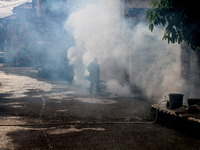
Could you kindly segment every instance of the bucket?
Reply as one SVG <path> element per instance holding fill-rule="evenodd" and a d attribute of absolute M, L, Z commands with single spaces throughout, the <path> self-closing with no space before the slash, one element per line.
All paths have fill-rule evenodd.
<path fill-rule="evenodd" d="M 169 95 L 169 108 L 171 109 L 175 109 L 181 107 L 183 104 L 183 96 L 185 95 L 176 93 L 172 93 L 170 94 Z"/>
<path fill-rule="evenodd" d="M 186 101 L 188 101 L 188 105 L 191 106 L 191 105 L 200 104 L 200 99 L 198 98 L 190 98 Z"/>

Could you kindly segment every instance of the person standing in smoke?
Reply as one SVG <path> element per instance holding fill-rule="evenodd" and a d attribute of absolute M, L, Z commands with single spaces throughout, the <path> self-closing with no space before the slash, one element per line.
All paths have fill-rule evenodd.
<path fill-rule="evenodd" d="M 94 85 L 95 83 L 96 87 L 96 91 L 99 92 L 100 92 L 100 68 L 98 64 L 98 59 L 96 56 L 93 61 L 94 62 L 92 62 L 88 65 L 87 69 L 89 72 L 89 77 L 90 85 L 89 92 L 92 93 Z"/>

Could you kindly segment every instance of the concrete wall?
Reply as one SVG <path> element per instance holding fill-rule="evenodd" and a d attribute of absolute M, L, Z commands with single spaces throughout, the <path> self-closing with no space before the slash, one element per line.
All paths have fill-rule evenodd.
<path fill-rule="evenodd" d="M 200 98 L 200 90 L 199 92 L 200 86 L 200 69 L 199 71 L 200 65 L 200 53 L 197 52 L 193 50 L 191 50 L 191 48 L 184 44 L 182 44 L 181 47 L 181 76 L 183 84 L 182 87 L 182 92 L 184 93 L 185 97 L 185 99 L 190 98 Z"/>

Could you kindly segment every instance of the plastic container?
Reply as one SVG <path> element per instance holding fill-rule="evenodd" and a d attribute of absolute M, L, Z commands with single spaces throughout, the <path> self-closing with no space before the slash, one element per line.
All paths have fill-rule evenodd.
<path fill-rule="evenodd" d="M 198 98 L 188 98 L 187 102 L 188 100 L 188 105 L 191 106 L 191 105 L 200 104 L 200 99 Z"/>
<path fill-rule="evenodd" d="M 169 108 L 172 109 L 176 109 L 182 106 L 183 104 L 183 96 L 185 95 L 181 94 L 175 93 L 170 93 L 169 96 Z"/>

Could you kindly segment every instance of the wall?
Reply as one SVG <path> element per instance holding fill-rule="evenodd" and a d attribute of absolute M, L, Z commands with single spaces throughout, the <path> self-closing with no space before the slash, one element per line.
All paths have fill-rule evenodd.
<path fill-rule="evenodd" d="M 200 65 L 200 55 L 197 51 L 191 50 L 191 48 L 184 44 L 182 44 L 181 47 L 181 75 L 183 84 L 182 89 L 183 94 L 184 92 L 185 98 L 185 99 L 190 98 L 200 98 L 200 91 L 199 93 L 200 85 L 200 69 L 199 71 Z"/>
<path fill-rule="evenodd" d="M 5 58 L 8 65 L 12 65 L 16 66 L 21 65 L 26 65 L 31 61 L 26 59 L 31 59 L 31 53 L 27 47 L 27 33 L 31 30 L 29 22 L 26 21 L 31 18 L 32 3 L 25 3 L 25 4 L 18 6 L 13 9 L 14 15 L 7 17 L 3 19 L 3 23 L 6 30 L 5 45 L 5 50 L 4 48 L 6 58 Z"/>

